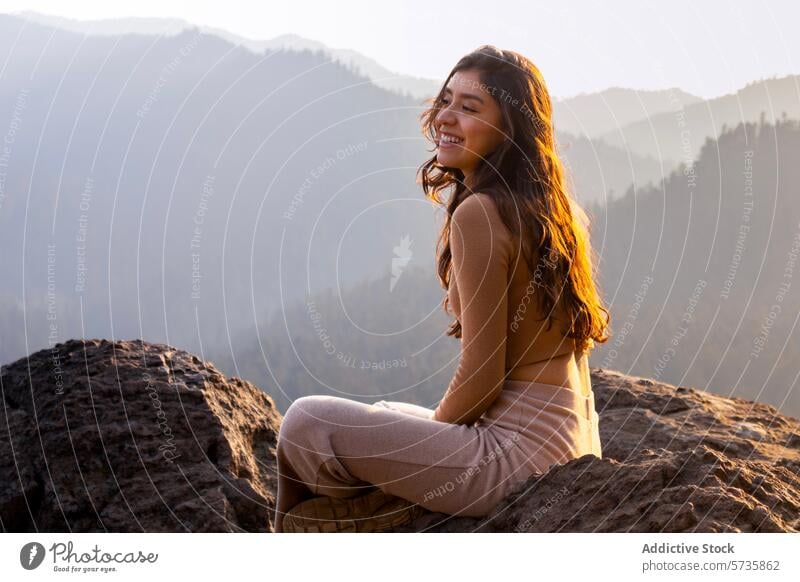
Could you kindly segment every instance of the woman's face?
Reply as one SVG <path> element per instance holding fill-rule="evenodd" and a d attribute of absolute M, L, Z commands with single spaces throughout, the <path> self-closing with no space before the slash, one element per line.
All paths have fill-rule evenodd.
<path fill-rule="evenodd" d="M 494 150 L 505 138 L 502 132 L 502 116 L 500 107 L 495 99 L 500 97 L 498 88 L 488 87 L 482 83 L 477 71 L 461 70 L 453 75 L 446 86 L 440 110 L 435 119 L 437 154 L 437 161 L 444 166 L 458 168 L 467 176 L 477 167 L 481 160 Z M 455 139 L 455 143 L 448 140 L 445 135 Z"/>

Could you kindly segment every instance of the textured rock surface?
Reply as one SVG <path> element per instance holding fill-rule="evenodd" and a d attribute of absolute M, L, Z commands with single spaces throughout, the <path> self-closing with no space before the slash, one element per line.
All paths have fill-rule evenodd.
<path fill-rule="evenodd" d="M 226 531 L 270 531 L 275 489 L 275 443 L 281 416 L 268 396 L 248 382 L 224 377 L 216 368 L 181 350 L 139 341 L 72 340 L 34 354 L 2 368 L 1 384 L 5 413 L 0 415 L 0 524 L 5 531 L 141 532 Z"/>
<path fill-rule="evenodd" d="M 6 531 L 271 531 L 276 487 L 275 444 L 281 417 L 269 396 L 248 382 L 223 376 L 214 366 L 169 346 L 138 341 L 71 340 L 3 367 L 0 382 L 5 412 L 0 416 L 0 526 Z M 599 369 L 591 370 L 600 418 L 604 459 L 585 456 L 527 480 L 485 519 L 456 518 L 429 512 L 408 527 L 407 531 L 501 532 L 684 531 L 800 531 L 800 421 L 781 415 L 771 406 L 665 384 Z"/>

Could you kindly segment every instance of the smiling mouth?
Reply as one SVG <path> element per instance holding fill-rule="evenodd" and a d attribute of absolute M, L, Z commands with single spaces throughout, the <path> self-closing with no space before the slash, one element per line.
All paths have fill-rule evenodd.
<path fill-rule="evenodd" d="M 464 140 L 463 138 L 458 138 L 454 136 L 447 134 L 439 134 L 439 137 L 437 141 L 437 146 L 441 148 L 448 148 L 455 147 L 459 146 L 463 144 Z"/>

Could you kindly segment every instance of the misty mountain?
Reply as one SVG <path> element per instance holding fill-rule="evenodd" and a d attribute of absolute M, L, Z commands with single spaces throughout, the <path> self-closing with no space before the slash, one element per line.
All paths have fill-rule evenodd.
<path fill-rule="evenodd" d="M 394 248 L 405 236 L 415 257 L 432 256 L 435 232 L 434 215 L 415 181 L 416 168 L 430 153 L 418 129 L 419 106 L 409 99 L 382 89 L 312 52 L 276 51 L 261 56 L 196 30 L 169 37 L 138 35 L 109 36 L 81 35 L 0 15 L 0 51 L 7 59 L 0 86 L 0 132 L 12 141 L 2 162 L 5 170 L 0 211 L 0 242 L 3 246 L 0 297 L 13 313 L 23 298 L 26 306 L 57 305 L 58 336 L 150 337 L 196 348 L 224 340 L 226 334 L 279 307 L 281 300 L 335 285 L 349 286 L 390 269 Z M 26 354 L 50 334 L 45 316 L 32 311 L 28 314 Z M 70 318 L 85 314 L 75 327 Z M 2 348 L 5 359 L 15 355 Z"/>
<path fill-rule="evenodd" d="M 790 75 L 782 78 L 772 78 L 751 82 L 735 93 L 708 100 L 693 102 L 623 125 L 618 125 L 597 136 L 611 145 L 622 147 L 639 155 L 653 157 L 662 161 L 665 167 L 672 168 L 679 163 L 689 164 L 696 158 L 708 139 L 715 139 L 728 127 L 734 127 L 741 122 L 758 122 L 762 120 L 770 122 L 787 117 L 791 119 L 800 119 L 800 75 Z"/>
<path fill-rule="evenodd" d="M 577 194 L 578 198 L 585 203 L 605 204 L 609 199 L 618 198 L 630 189 L 635 194 L 637 188 L 653 183 L 658 184 L 673 168 L 665 167 L 655 158 L 642 156 L 608 144 L 601 139 L 590 139 L 583 136 L 576 136 L 563 132 L 557 132 L 557 149 L 566 169 L 570 191 Z"/>
<path fill-rule="evenodd" d="M 296 397 L 314 394 L 331 394 L 368 402 L 381 398 L 411 402 L 425 406 L 435 406 L 456 370 L 459 356 L 459 341 L 444 334 L 449 319 L 440 307 L 443 292 L 431 267 L 413 266 L 398 269 L 398 277 L 386 276 L 345 289 L 329 290 L 288 302 L 283 310 L 250 329 L 243 330 L 232 338 L 230 346 L 219 346 L 204 355 L 222 369 L 241 377 L 250 379 L 273 397 L 283 412 Z"/>
<path fill-rule="evenodd" d="M 741 123 L 724 131 L 718 140 L 707 140 L 694 164 L 680 167 L 662 183 L 593 208 L 593 242 L 600 257 L 600 285 L 613 310 L 612 326 L 616 336 L 605 344 L 598 344 L 592 359 L 593 365 L 771 403 L 788 414 L 800 417 L 800 398 L 793 387 L 797 377 L 796 359 L 800 349 L 796 328 L 800 306 L 797 261 L 800 245 L 800 169 L 795 162 L 800 156 L 800 122 L 790 120 L 773 123 Z"/>
<path fill-rule="evenodd" d="M 373 59 L 353 50 L 332 48 L 323 43 L 294 34 L 284 34 L 268 40 L 249 39 L 216 27 L 198 26 L 181 19 L 151 18 L 136 17 L 82 21 L 29 11 L 20 11 L 18 15 L 32 22 L 81 34 L 110 36 L 136 34 L 173 36 L 183 32 L 195 30 L 216 36 L 233 44 L 247 49 L 260 56 L 269 51 L 311 51 L 342 65 L 359 76 L 368 77 L 376 86 L 399 93 L 418 101 L 434 96 L 440 85 L 441 81 L 402 74 L 391 71 Z"/>
<path fill-rule="evenodd" d="M 665 90 L 639 90 L 617 87 L 613 87 L 599 92 L 583 93 L 573 97 L 554 100 L 553 104 L 555 125 L 559 130 L 588 138 L 597 138 L 630 124 L 646 120 L 657 115 L 674 111 L 692 104 L 701 103 L 703 99 L 676 88 Z"/>

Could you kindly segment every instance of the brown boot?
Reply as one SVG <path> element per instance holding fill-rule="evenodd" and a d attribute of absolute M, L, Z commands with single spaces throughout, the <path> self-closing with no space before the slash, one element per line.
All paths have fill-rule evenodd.
<path fill-rule="evenodd" d="M 422 508 L 411 502 L 378 489 L 366 494 L 349 498 L 339 498 L 324 496 L 316 497 L 298 504 L 283 516 L 282 530 L 287 533 L 324 533 L 389 532 L 395 528 L 413 521 L 423 513 Z"/>

